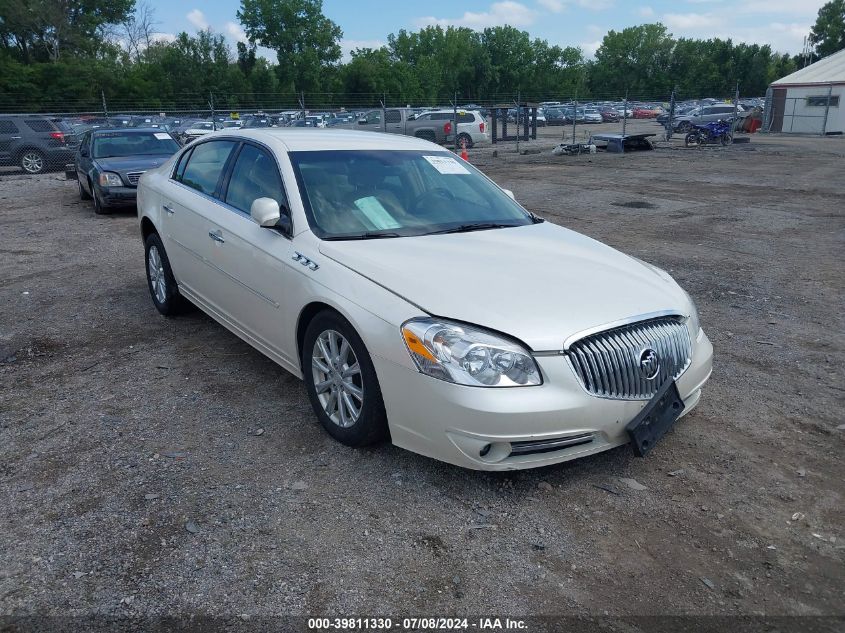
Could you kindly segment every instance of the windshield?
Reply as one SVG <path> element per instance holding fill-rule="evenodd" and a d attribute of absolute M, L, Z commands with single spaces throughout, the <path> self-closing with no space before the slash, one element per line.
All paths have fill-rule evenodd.
<path fill-rule="evenodd" d="M 529 225 L 536 220 L 476 169 L 448 152 L 382 150 L 356 151 L 302 151 L 290 153 L 311 229 L 320 239 L 357 239 L 373 237 L 401 237 L 460 230 L 468 225 L 481 225 L 466 229 Z"/>
<path fill-rule="evenodd" d="M 171 155 L 178 150 L 179 146 L 171 136 L 164 132 L 135 133 L 115 132 L 96 135 L 93 142 L 93 158 L 123 157 L 143 155 Z"/>

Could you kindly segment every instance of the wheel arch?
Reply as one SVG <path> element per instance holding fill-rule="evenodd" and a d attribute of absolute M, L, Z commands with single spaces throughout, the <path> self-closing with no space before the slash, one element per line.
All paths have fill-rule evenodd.
<path fill-rule="evenodd" d="M 302 366 L 302 354 L 305 334 L 309 324 L 318 313 L 325 311 L 331 311 L 339 315 L 349 322 L 352 323 L 348 316 L 336 307 L 322 301 L 312 301 L 303 307 L 299 314 L 296 327 L 296 339 L 297 361 L 304 375 L 304 369 Z"/>
<path fill-rule="evenodd" d="M 144 216 L 141 221 L 141 228 L 142 238 L 145 242 L 149 235 L 154 234 L 158 235 L 159 233 L 153 222 L 146 216 Z"/>
<path fill-rule="evenodd" d="M 44 150 L 35 145 L 30 144 L 26 144 L 16 149 L 13 155 L 14 162 L 17 162 L 21 160 L 24 154 L 28 151 L 33 150 L 39 153 L 46 161 L 47 154 Z"/>

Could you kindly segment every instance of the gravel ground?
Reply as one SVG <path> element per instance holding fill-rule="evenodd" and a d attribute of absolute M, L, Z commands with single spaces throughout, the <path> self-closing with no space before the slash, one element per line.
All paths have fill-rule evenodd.
<path fill-rule="evenodd" d="M 676 140 L 648 153 L 557 158 L 545 153 L 519 157 L 510 147 L 473 151 L 471 158 L 532 211 L 669 270 L 695 299 L 716 352 L 714 373 L 700 405 L 644 460 L 625 447 L 556 467 L 502 474 L 465 471 L 385 445 L 358 451 L 336 444 L 317 425 L 301 383 L 199 312 L 172 320 L 158 316 L 147 294 L 142 247 L 133 211 L 98 217 L 61 173 L 32 177 L 9 171 L 0 176 L 0 477 L 0 615 L 223 616 L 420 614 L 781 615 L 845 617 L 843 417 L 845 189 L 845 140 L 755 136 L 749 145 L 686 151 Z M 551 130 L 530 147 L 551 148 L 560 130 Z"/>

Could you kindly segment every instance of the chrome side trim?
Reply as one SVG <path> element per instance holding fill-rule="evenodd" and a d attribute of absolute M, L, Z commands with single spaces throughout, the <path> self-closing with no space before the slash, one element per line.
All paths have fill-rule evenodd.
<path fill-rule="evenodd" d="M 320 267 L 317 263 L 300 253 L 295 251 L 291 259 L 310 269 L 311 271 L 315 271 Z"/>

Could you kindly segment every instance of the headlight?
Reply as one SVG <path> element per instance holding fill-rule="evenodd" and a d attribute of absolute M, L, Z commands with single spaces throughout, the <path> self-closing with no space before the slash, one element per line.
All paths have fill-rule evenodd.
<path fill-rule="evenodd" d="M 122 186 L 123 182 L 118 174 L 110 172 L 104 172 L 99 175 L 99 185 L 105 187 L 113 187 Z"/>
<path fill-rule="evenodd" d="M 411 356 L 420 372 L 446 381 L 469 386 L 502 387 L 529 386 L 543 384 L 538 366 L 527 350 L 520 346 L 493 334 L 477 329 L 441 320 L 422 318 L 408 321 L 401 328 L 404 340 Z"/>

